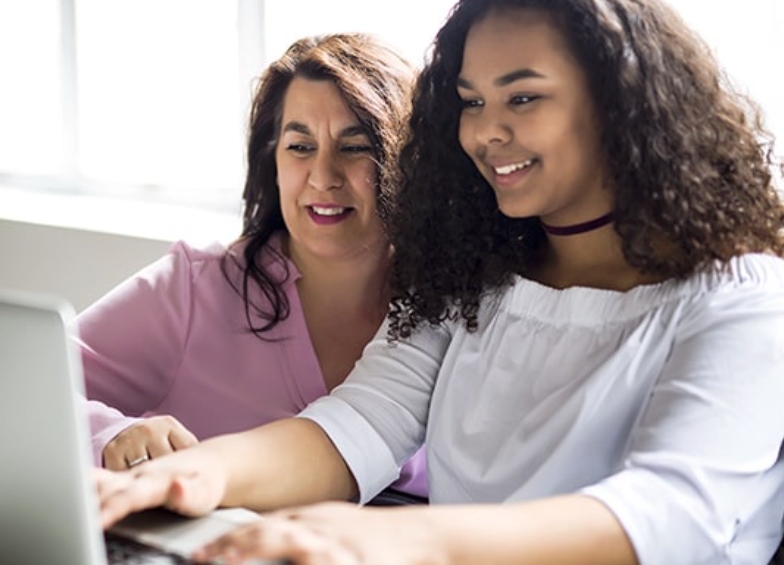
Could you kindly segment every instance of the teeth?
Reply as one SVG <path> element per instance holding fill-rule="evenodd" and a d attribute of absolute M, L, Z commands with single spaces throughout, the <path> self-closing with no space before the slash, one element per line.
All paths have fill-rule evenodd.
<path fill-rule="evenodd" d="M 518 170 L 529 167 L 534 163 L 535 159 L 530 159 L 522 163 L 512 164 L 500 167 L 494 167 L 495 172 L 500 175 L 507 175 L 512 173 Z"/>
<path fill-rule="evenodd" d="M 326 207 L 312 206 L 311 208 L 317 215 L 326 216 L 336 216 L 344 213 L 348 209 L 341 207 Z"/>

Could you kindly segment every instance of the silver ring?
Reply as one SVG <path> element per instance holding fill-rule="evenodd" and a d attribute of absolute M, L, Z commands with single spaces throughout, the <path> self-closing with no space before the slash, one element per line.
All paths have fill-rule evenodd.
<path fill-rule="evenodd" d="M 127 462 L 128 468 L 132 468 L 136 466 L 149 460 L 150 459 L 149 455 L 146 454 L 142 456 Z"/>

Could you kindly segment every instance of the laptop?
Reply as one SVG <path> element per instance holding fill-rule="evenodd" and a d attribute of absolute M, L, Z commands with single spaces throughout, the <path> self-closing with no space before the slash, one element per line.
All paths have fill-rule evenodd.
<path fill-rule="evenodd" d="M 92 483 L 87 420 L 80 357 L 75 345 L 69 337 L 75 312 L 66 301 L 53 296 L 0 289 L 0 563 L 18 565 L 110 565 L 114 563 L 157 564 L 190 563 L 186 556 L 210 540 L 259 516 L 245 509 L 220 509 L 205 518 L 190 519 L 162 510 L 146 511 L 130 516 L 105 533 L 100 528 L 97 499 Z M 124 562 L 121 553 L 133 556 Z"/>

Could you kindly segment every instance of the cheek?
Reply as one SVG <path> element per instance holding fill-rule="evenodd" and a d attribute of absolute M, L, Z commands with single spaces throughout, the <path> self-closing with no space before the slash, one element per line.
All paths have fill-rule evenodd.
<path fill-rule="evenodd" d="M 283 200 L 286 196 L 294 191 L 293 187 L 297 184 L 295 176 L 291 174 L 291 171 L 279 168 L 277 172 L 277 178 L 276 178 L 281 200 Z"/>
<path fill-rule="evenodd" d="M 295 192 L 294 188 L 296 184 L 295 180 L 289 171 L 279 168 L 277 176 L 277 184 L 280 200 L 282 204 L 292 197 L 293 193 Z"/>
<path fill-rule="evenodd" d="M 307 174 L 304 168 L 295 163 L 283 161 L 279 162 L 277 168 L 277 185 L 282 209 L 296 206 L 296 202 L 307 186 Z"/>
<path fill-rule="evenodd" d="M 355 190 L 364 197 L 375 200 L 376 196 L 378 179 L 378 171 L 376 165 L 370 160 L 365 163 L 359 163 L 356 167 L 352 168 L 350 175 L 351 179 L 351 183 Z"/>
<path fill-rule="evenodd" d="M 565 137 L 571 137 L 573 145 L 577 146 L 582 154 L 582 160 L 593 161 L 597 158 L 600 152 L 600 129 L 597 121 L 592 115 L 585 112 L 581 112 L 576 109 L 573 112 L 573 120 L 564 126 L 565 133 Z"/>
<path fill-rule="evenodd" d="M 458 136 L 458 140 L 460 145 L 464 151 L 466 153 L 470 156 L 472 155 L 470 139 L 471 139 L 471 127 L 470 120 L 466 119 L 465 116 L 461 116 L 459 123 Z"/>
<path fill-rule="evenodd" d="M 289 172 L 278 169 L 277 186 L 281 212 L 287 224 L 296 212 L 298 195 L 300 191 L 297 188 L 298 185 Z"/>

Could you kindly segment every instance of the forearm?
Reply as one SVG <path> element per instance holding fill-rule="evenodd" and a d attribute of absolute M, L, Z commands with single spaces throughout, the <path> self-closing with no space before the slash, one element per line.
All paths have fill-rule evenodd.
<path fill-rule="evenodd" d="M 600 502 L 589 497 L 573 495 L 523 503 L 503 505 L 435 506 L 410 511 L 418 512 L 423 530 L 428 532 L 433 547 L 438 548 L 442 558 L 435 561 L 454 565 L 482 563 L 525 563 L 531 565 L 637 565 L 637 560 L 634 551 L 624 531 L 612 513 Z"/>
<path fill-rule="evenodd" d="M 357 497 L 357 485 L 342 458 L 329 439 L 317 424 L 309 420 L 297 418 L 283 419 L 249 431 L 208 440 L 196 448 L 209 449 L 227 468 L 227 486 L 222 503 L 226 506 L 243 506 L 260 511 L 326 500 L 351 500 Z"/>

